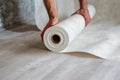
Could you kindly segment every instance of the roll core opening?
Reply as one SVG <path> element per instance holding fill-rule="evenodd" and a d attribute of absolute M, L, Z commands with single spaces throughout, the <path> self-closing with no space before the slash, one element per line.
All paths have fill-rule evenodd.
<path fill-rule="evenodd" d="M 56 34 L 52 36 L 52 41 L 53 43 L 58 44 L 60 43 L 61 39 L 59 36 L 59 35 Z"/>

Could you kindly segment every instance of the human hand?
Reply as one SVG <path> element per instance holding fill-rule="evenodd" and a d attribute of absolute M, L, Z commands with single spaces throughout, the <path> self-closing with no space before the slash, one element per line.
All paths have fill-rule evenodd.
<path fill-rule="evenodd" d="M 90 15 L 88 9 L 81 9 L 77 10 L 74 14 L 79 14 L 83 16 L 85 20 L 85 23 L 86 27 L 91 20 Z"/>
<path fill-rule="evenodd" d="M 41 37 L 43 41 L 43 37 L 46 30 L 52 26 L 53 26 L 58 23 L 58 19 L 53 19 L 49 20 L 49 21 L 43 30 L 41 34 Z"/>

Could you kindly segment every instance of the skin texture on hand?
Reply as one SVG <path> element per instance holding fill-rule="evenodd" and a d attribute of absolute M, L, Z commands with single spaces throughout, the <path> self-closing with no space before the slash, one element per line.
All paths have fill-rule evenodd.
<path fill-rule="evenodd" d="M 44 0 L 44 3 L 46 7 L 48 13 L 49 19 L 49 21 L 45 27 L 41 34 L 42 39 L 43 41 L 43 37 L 46 30 L 52 26 L 58 23 L 58 16 L 56 4 L 56 0 Z M 87 26 L 91 19 L 89 13 L 87 5 L 88 5 L 87 2 L 87 0 L 79 0 L 80 4 L 80 9 L 75 12 L 74 14 L 78 14 L 82 15 L 85 19 L 86 26 Z"/>
<path fill-rule="evenodd" d="M 86 27 L 91 20 L 90 15 L 88 9 L 81 9 L 77 10 L 74 14 L 79 14 L 83 16 L 85 20 L 85 24 L 87 25 L 85 25 Z"/>
<path fill-rule="evenodd" d="M 46 30 L 51 27 L 58 23 L 58 19 L 53 19 L 49 20 L 49 21 L 42 32 L 41 35 L 42 41 L 43 39 L 43 37 Z"/>
<path fill-rule="evenodd" d="M 86 5 L 88 5 L 87 0 L 79 0 L 80 4 L 80 9 L 75 12 L 74 14 L 78 14 L 82 15 L 85 19 L 86 27 L 88 24 L 91 20 L 90 15 L 88 10 L 88 6 Z"/>
<path fill-rule="evenodd" d="M 49 19 L 49 21 L 45 27 L 41 34 L 42 39 L 43 41 L 43 37 L 46 30 L 50 27 L 58 23 L 58 16 L 56 4 L 56 0 L 44 0 L 44 3 L 46 7 L 48 13 Z"/>

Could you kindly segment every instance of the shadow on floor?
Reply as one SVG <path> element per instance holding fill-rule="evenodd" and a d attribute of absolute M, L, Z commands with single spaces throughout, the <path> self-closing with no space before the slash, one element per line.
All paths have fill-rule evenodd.
<path fill-rule="evenodd" d="M 15 28 L 7 29 L 5 30 L 9 30 L 15 32 L 20 32 L 33 31 L 40 31 L 37 27 L 36 25 L 27 24 L 24 24 L 20 25 L 15 25 L 16 27 Z"/>
<path fill-rule="evenodd" d="M 101 59 L 103 58 L 101 58 L 96 56 L 88 53 L 86 52 L 67 52 L 69 53 L 65 53 L 65 54 L 78 57 L 90 58 Z"/>

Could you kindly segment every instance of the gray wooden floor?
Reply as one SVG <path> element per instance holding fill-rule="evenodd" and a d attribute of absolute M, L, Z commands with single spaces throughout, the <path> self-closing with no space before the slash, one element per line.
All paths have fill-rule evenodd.
<path fill-rule="evenodd" d="M 86 54 L 87 53 L 76 53 L 58 54 L 54 53 L 47 50 L 44 45 L 41 41 L 40 36 L 40 30 L 39 32 L 36 28 L 29 26 L 23 26 L 20 28 L 13 29 L 11 30 L 1 31 L 0 34 L 0 80 L 120 80 L 120 70 L 119 65 L 120 67 L 120 62 L 114 61 L 110 61 L 98 58 L 94 56 Z"/>

